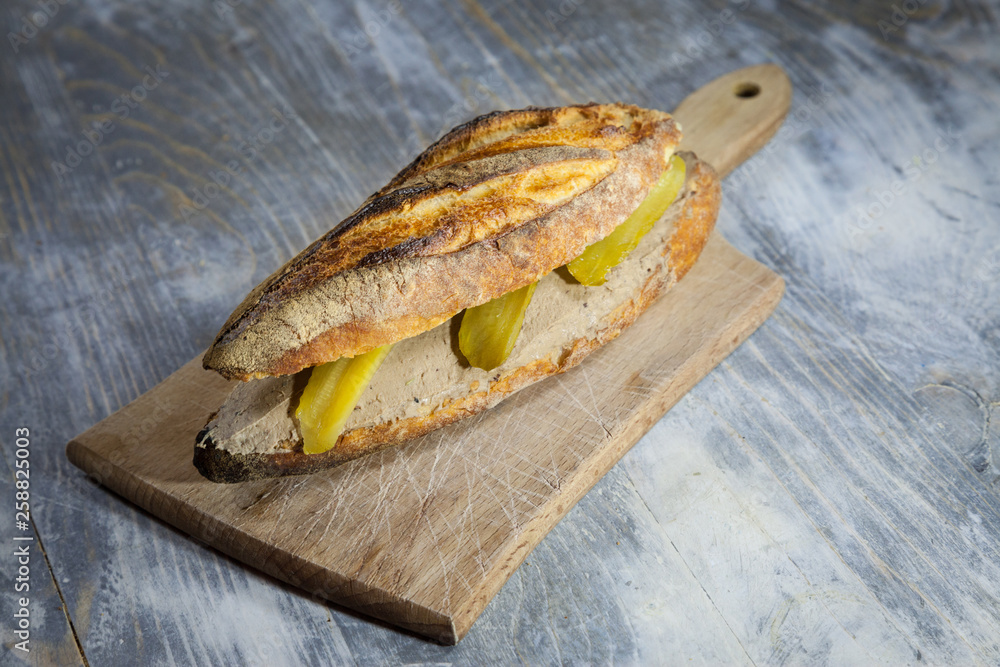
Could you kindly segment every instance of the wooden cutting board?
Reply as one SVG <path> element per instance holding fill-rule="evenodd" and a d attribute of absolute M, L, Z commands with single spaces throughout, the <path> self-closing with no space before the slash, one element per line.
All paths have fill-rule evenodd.
<path fill-rule="evenodd" d="M 451 645 L 460 640 L 495 594 L 538 542 L 664 413 L 758 327 L 774 310 L 785 288 L 782 279 L 714 234 L 695 268 L 621 336 L 570 371 L 527 388 L 494 409 L 406 444 L 319 474 L 230 485 L 215 484 L 202 478 L 191 464 L 195 435 L 229 392 L 229 383 L 193 360 L 147 393 L 72 440 L 66 449 L 70 460 L 99 482 L 167 522 L 243 562 L 313 594 Z M 724 75 L 691 95 L 674 111 L 684 128 L 684 148 L 694 151 L 726 175 L 772 137 L 785 117 L 791 101 L 791 85 L 780 67 L 765 64 Z"/>

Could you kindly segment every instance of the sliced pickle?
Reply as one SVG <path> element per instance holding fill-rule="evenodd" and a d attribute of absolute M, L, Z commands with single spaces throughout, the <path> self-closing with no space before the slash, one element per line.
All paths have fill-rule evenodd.
<path fill-rule="evenodd" d="M 526 310 L 534 292 L 537 283 L 533 283 L 480 305 L 466 310 L 463 317 L 459 333 L 459 348 L 472 366 L 489 371 L 501 365 L 511 353 L 521 329 Z"/>
<path fill-rule="evenodd" d="M 667 168 L 649 194 L 626 220 L 615 228 L 607 237 L 588 246 L 582 254 L 567 265 L 570 272 L 581 284 L 595 286 L 605 283 L 607 271 L 621 262 L 636 248 L 642 238 L 652 227 L 676 198 L 682 187 L 685 179 L 686 165 L 679 156 L 673 155 Z"/>
<path fill-rule="evenodd" d="M 303 439 L 303 450 L 305 454 L 318 454 L 330 450 L 336 443 L 360 398 L 391 349 L 393 345 L 386 345 L 352 358 L 343 358 L 313 368 L 296 410 Z"/>

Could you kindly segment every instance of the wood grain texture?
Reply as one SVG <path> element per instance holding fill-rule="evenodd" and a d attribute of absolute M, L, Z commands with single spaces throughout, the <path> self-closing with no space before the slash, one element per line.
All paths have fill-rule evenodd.
<path fill-rule="evenodd" d="M 2 532 L 3 548 L 0 552 L 0 570 L 9 576 L 9 590 L 0 604 L 0 612 L 8 620 L 3 641 L 4 664 L 39 664 L 84 665 L 82 653 L 72 630 L 64 604 L 49 568 L 43 542 L 32 524 L 25 530 L 18 530 L 12 518 Z M 15 489 L 14 470 L 7 467 L 5 459 L 4 473 L 0 478 L 0 495 L 14 501 L 16 491 L 24 491 L 23 485 Z M 15 613 L 27 608 L 28 636 L 14 635 L 23 614 L 15 619 Z M 31 458 L 29 454 L 28 477 L 24 477 L 25 467 L 19 480 L 27 479 L 30 504 Z M 5 437 L 2 446 L 13 445 L 15 438 L 11 437 L 9 441 Z M 27 600 L 27 605 L 20 604 L 22 599 Z"/>
<path fill-rule="evenodd" d="M 398 14 L 377 0 L 343 3 L 243 0 L 217 13 L 214 3 L 69 2 L 15 54 L 5 41 L 0 80 L 0 433 L 26 423 L 38 432 L 35 520 L 71 621 L 91 664 L 513 664 L 788 663 L 996 664 L 998 582 L 988 567 L 999 560 L 997 497 L 1000 393 L 998 166 L 996 2 L 924 3 L 898 27 L 893 22 L 894 2 L 651 2 L 407 2 Z M 767 60 L 783 66 L 795 86 L 792 113 L 777 137 L 727 179 L 721 230 L 730 243 L 786 277 L 788 290 L 774 317 L 669 412 L 532 552 L 457 647 L 438 646 L 309 598 L 199 544 L 92 482 L 64 458 L 64 442 L 136 398 L 201 351 L 248 289 L 356 205 L 445 128 L 490 109 L 616 100 L 669 109 L 690 91 L 726 72 Z M 142 67 L 160 62 L 171 74 L 84 162 L 60 181 L 50 167 L 95 119 L 141 80 Z M 187 220 L 177 208 L 232 158 L 244 171 Z M 288 102 L 303 121 L 275 136 L 248 160 L 238 149 Z M 16 31 L 36 2 L 17 0 L 0 8 L 5 27 Z M 899 178 L 905 189 L 882 210 L 875 206 Z M 933 141 L 950 130 L 960 137 L 936 153 Z M 905 177 L 915 158 L 924 166 L 917 181 Z"/>
<path fill-rule="evenodd" d="M 677 296 L 655 306 L 624 340 L 616 341 L 582 373 L 556 377 L 562 390 L 553 395 L 538 389 L 517 398 L 521 411 L 478 416 L 408 444 L 404 449 L 306 481 L 244 485 L 238 492 L 217 486 L 194 473 L 190 460 L 196 434 L 232 389 L 228 382 L 201 370 L 197 358 L 141 398 L 71 441 L 66 451 L 72 461 L 103 484 L 184 531 L 265 572 L 323 597 L 451 645 L 458 642 L 524 557 L 595 481 L 604 475 L 656 420 L 769 315 L 783 292 L 782 279 L 743 257 L 717 237 Z M 705 127 L 686 143 L 697 152 L 705 138 L 707 157 L 720 159 L 728 172 L 773 134 L 789 108 L 788 80 L 778 67 L 763 66 L 738 73 L 745 80 L 759 80 L 752 103 L 735 95 L 726 77 L 695 93 L 686 113 L 695 116 L 721 114 L 728 120 L 715 131 L 727 133 L 721 142 Z M 606 367 L 596 383 L 590 380 L 594 362 Z M 135 436 L 142 423 L 147 437 Z"/>
<path fill-rule="evenodd" d="M 702 86 L 682 100 L 672 114 L 683 127 L 682 149 L 694 150 L 715 168 L 722 179 L 755 154 L 777 133 L 791 104 L 792 87 L 787 75 L 778 65 L 763 64 L 744 68 L 725 74 Z M 742 140 L 734 141 L 737 136 Z"/>
<path fill-rule="evenodd" d="M 269 480 L 224 486 L 204 479 L 190 462 L 195 436 L 232 389 L 229 383 L 194 359 L 154 389 L 68 443 L 69 459 L 110 489 L 219 550 L 313 594 L 451 645 L 461 639 L 504 582 L 549 530 L 679 398 L 761 324 L 774 309 L 784 289 L 781 279 L 715 236 L 690 274 L 622 335 L 572 371 L 523 390 L 494 409 L 405 444 L 325 472 L 282 481 Z"/>

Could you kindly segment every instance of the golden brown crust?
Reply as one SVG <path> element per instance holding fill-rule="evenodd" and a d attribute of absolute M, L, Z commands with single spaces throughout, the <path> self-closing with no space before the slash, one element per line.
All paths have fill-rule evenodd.
<path fill-rule="evenodd" d="M 634 210 L 661 173 L 681 135 L 667 113 L 621 105 L 590 105 L 493 113 L 456 128 L 422 154 L 356 212 L 255 288 L 228 320 L 203 362 L 229 378 L 247 379 L 291 373 L 344 356 L 352 356 L 426 331 L 467 307 L 477 305 L 532 282 L 580 254 L 586 246 L 609 233 Z"/>
<path fill-rule="evenodd" d="M 204 441 L 195 449 L 195 466 L 212 481 L 230 482 L 318 471 L 401 443 L 493 407 L 516 391 L 545 378 L 565 371 L 578 364 L 595 350 L 614 339 L 637 319 L 661 293 L 675 284 L 693 265 L 712 231 L 721 201 L 721 188 L 713 169 L 690 154 L 684 154 L 688 169 L 684 207 L 663 250 L 668 260 L 649 276 L 630 298 L 604 319 L 596 335 L 575 340 L 557 360 L 540 359 L 512 371 L 492 382 L 485 390 L 472 392 L 426 415 L 355 429 L 344 434 L 333 450 L 317 455 L 306 455 L 299 451 L 265 454 L 233 454 Z"/>
<path fill-rule="evenodd" d="M 395 177 L 388 185 L 372 197 L 377 197 L 397 188 L 410 179 L 452 160 L 461 154 L 478 150 L 487 145 L 497 146 L 514 135 L 536 140 L 539 134 L 545 134 L 548 128 L 564 127 L 578 123 L 582 120 L 621 119 L 622 115 L 639 116 L 654 113 L 657 119 L 668 114 L 618 104 L 602 105 L 593 104 L 545 108 L 530 107 L 518 110 L 495 111 L 476 118 L 452 129 L 415 159 Z M 560 145 L 549 129 L 548 140 L 537 145 Z M 645 131 L 650 132 L 647 119 Z M 589 141 L 591 137 L 585 137 L 583 141 Z M 604 133 L 616 131 L 606 129 Z"/>

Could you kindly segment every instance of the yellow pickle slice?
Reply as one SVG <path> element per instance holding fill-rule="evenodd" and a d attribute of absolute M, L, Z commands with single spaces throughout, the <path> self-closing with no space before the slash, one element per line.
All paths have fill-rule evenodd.
<path fill-rule="evenodd" d="M 459 346 L 462 353 L 472 366 L 488 371 L 500 366 L 510 354 L 521 330 L 526 310 L 538 283 L 533 283 L 485 303 L 465 310 L 459 332 Z"/>
<path fill-rule="evenodd" d="M 668 167 L 647 196 L 630 216 L 613 230 L 607 237 L 588 246 L 582 254 L 567 265 L 569 271 L 582 285 L 595 286 L 605 283 L 607 272 L 626 258 L 637 246 L 642 238 L 653 226 L 679 194 L 685 180 L 686 166 L 683 160 L 675 154 L 670 160 Z"/>
<path fill-rule="evenodd" d="M 391 343 L 352 358 L 342 358 L 313 368 L 296 410 L 303 439 L 303 451 L 307 454 L 318 454 L 330 450 L 336 443 L 361 396 L 370 384 L 372 378 L 392 348 Z"/>

